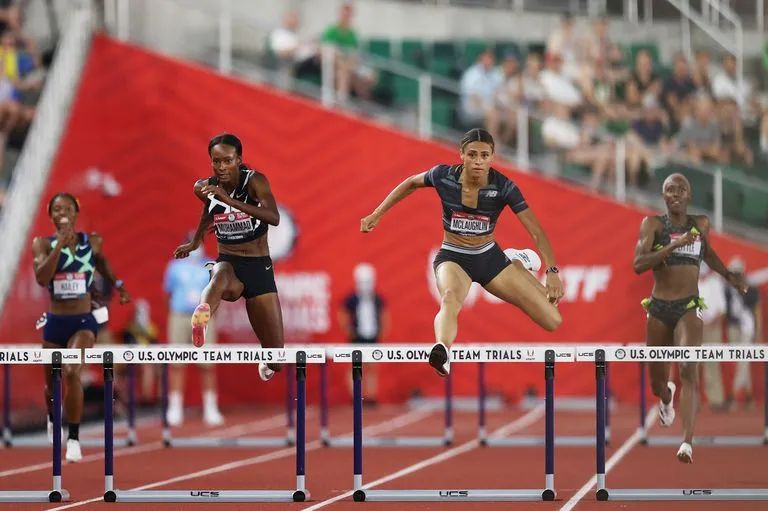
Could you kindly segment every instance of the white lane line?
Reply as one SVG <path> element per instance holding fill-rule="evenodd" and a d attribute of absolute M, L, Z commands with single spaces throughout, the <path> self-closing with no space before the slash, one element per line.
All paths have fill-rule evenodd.
<path fill-rule="evenodd" d="M 270 417 L 246 423 L 239 425 L 229 426 L 222 429 L 212 429 L 207 433 L 216 435 L 223 438 L 232 437 L 247 433 L 255 433 L 279 427 L 285 424 L 285 414 L 279 414 Z M 114 457 L 130 455 L 161 450 L 166 448 L 163 443 L 159 441 L 155 441 L 137 446 L 116 449 L 114 452 Z M 49 470 L 51 467 L 51 461 L 0 471 L 0 478 L 12 476 L 42 470 Z M 83 457 L 79 464 L 102 460 L 104 456 L 103 450 L 101 452 Z M 24 449 L 24 447 L 10 448 L 11 449 Z M 311 416 L 308 410 L 308 417 Z"/>
<path fill-rule="evenodd" d="M 202 470 L 177 476 L 172 478 L 132 488 L 127 491 L 134 491 L 150 489 L 174 483 L 188 480 L 262 463 L 294 455 L 295 448 L 289 447 L 261 455 L 219 465 Z M 415 409 L 399 416 L 371 425 L 363 430 L 366 434 L 372 431 L 381 432 L 395 430 L 432 414 L 429 409 Z M 47 511 L 58 511 L 103 501 L 103 496 L 97 497 L 50 509 Z M 318 439 L 306 444 L 305 448 L 307 452 L 319 449 L 323 445 Z"/>
<path fill-rule="evenodd" d="M 606 464 L 606 476 L 629 452 L 633 448 L 642 440 L 642 431 L 639 429 L 633 433 L 611 457 Z M 559 511 L 571 511 L 597 483 L 596 475 L 593 475 L 579 490 Z M 655 407 L 646 415 L 646 429 L 648 429 L 657 416 L 657 408 Z"/>
<path fill-rule="evenodd" d="M 477 439 L 474 439 L 451 449 L 406 467 L 400 470 L 363 485 L 362 489 L 369 489 L 396 479 L 460 455 L 478 448 L 480 444 Z M 501 428 L 508 434 L 517 432 L 537 422 L 540 418 L 544 416 L 544 406 L 542 405 L 531 410 L 519 418 Z M 322 508 L 340 500 L 347 498 L 353 495 L 354 491 L 349 491 L 303 509 L 303 511 L 313 511 Z"/>

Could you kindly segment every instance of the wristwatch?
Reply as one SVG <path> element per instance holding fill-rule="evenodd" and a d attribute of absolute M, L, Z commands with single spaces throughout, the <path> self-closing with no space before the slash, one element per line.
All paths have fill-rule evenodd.
<path fill-rule="evenodd" d="M 124 281 L 120 279 L 117 279 L 115 282 L 114 287 L 118 289 L 119 289 L 123 288 L 124 284 Z"/>
<path fill-rule="evenodd" d="M 556 266 L 552 266 L 548 268 L 547 268 L 545 273 L 551 273 L 558 274 L 559 272 L 559 268 Z"/>

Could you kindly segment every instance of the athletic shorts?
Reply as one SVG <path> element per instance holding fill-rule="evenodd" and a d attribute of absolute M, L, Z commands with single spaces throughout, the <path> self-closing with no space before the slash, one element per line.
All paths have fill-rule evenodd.
<path fill-rule="evenodd" d="M 674 329 L 681 318 L 691 310 L 695 310 L 698 315 L 702 309 L 707 307 L 703 299 L 697 296 L 690 296 L 685 298 L 677 300 L 662 300 L 654 297 L 646 298 L 641 302 L 649 317 L 653 317 L 667 325 L 670 329 Z"/>
<path fill-rule="evenodd" d="M 65 315 L 53 314 L 48 311 L 45 315 L 43 330 L 43 340 L 47 342 L 54 343 L 63 348 L 67 347 L 70 339 L 78 332 L 84 330 L 91 331 L 96 337 L 99 327 L 92 313 L 71 315 Z"/>
<path fill-rule="evenodd" d="M 167 334 L 168 336 L 168 343 L 174 345 L 180 345 L 191 344 L 192 340 L 192 336 L 191 313 L 187 314 L 175 312 L 171 312 L 168 318 Z M 212 318 L 207 325 L 205 338 L 206 344 L 215 344 L 217 341 L 215 323 Z"/>
<path fill-rule="evenodd" d="M 265 294 L 277 292 L 274 276 L 273 262 L 269 256 L 255 257 L 238 256 L 226 254 L 220 254 L 216 262 L 227 262 L 232 265 L 236 276 L 244 285 L 244 289 L 242 295 L 246 299 Z"/>
<path fill-rule="evenodd" d="M 434 271 L 442 263 L 448 261 L 456 263 L 462 268 L 473 281 L 485 286 L 508 266 L 512 263 L 496 242 L 490 242 L 486 245 L 476 248 L 469 248 L 443 243 L 433 262 Z"/>

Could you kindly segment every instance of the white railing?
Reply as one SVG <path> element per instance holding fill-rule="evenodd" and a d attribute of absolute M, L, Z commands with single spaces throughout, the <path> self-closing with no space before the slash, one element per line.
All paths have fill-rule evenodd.
<path fill-rule="evenodd" d="M 0 217 L 0 257 L 4 270 L 0 274 L 0 309 L 3 304 L 15 276 L 21 255 L 26 248 L 27 235 L 40 204 L 40 199 L 62 134 L 67 122 L 70 105 L 75 94 L 85 60 L 89 49 L 92 32 L 92 17 L 89 10 L 79 9 L 72 13 L 58 46 L 55 59 L 47 77 L 35 117 L 30 128 L 22 151 L 14 171 L 5 206 Z"/>

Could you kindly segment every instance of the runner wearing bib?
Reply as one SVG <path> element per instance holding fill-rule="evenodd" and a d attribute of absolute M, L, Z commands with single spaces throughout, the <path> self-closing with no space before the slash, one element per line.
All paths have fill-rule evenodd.
<path fill-rule="evenodd" d="M 374 229 L 385 212 L 418 188 L 434 187 L 442 202 L 443 242 L 433 265 L 441 299 L 440 308 L 434 322 L 436 343 L 431 350 L 429 362 L 442 377 L 450 372 L 449 348 L 457 336 L 458 314 L 473 282 L 477 282 L 496 297 L 517 306 L 539 325 L 549 331 L 555 330 L 563 321 L 556 306 L 563 294 L 553 251 L 545 233 L 516 184 L 491 166 L 494 154 L 494 140 L 486 130 L 474 129 L 464 135 L 460 145 L 461 165 L 437 165 L 428 171 L 409 177 L 394 189 L 374 212 L 361 220 L 361 232 L 368 232 Z M 546 286 L 542 285 L 528 270 L 538 270 L 542 263 L 535 251 L 527 249 L 514 252 L 511 261 L 495 241 L 494 232 L 499 215 L 506 206 L 513 211 L 534 240 L 546 266 Z"/>
<path fill-rule="evenodd" d="M 80 207 L 74 195 L 62 192 L 54 195 L 48 204 L 47 212 L 56 228 L 56 235 L 48 237 L 38 237 L 33 240 L 34 271 L 38 284 L 48 287 L 51 298 L 50 310 L 39 319 L 37 327 L 43 330 L 43 347 L 51 349 L 62 348 L 93 348 L 99 324 L 107 321 L 106 307 L 92 311 L 92 282 L 95 269 L 119 291 L 121 304 L 129 303 L 130 297 L 121 280 L 117 279 L 102 251 L 103 238 L 95 233 L 88 234 L 74 230 Z M 65 387 L 64 407 L 69 427 L 65 460 L 72 462 L 81 461 L 82 455 L 79 439 L 79 426 L 82 416 L 84 396 L 80 378 L 82 365 L 67 364 L 63 368 Z M 45 393 L 48 409 L 48 434 L 52 441 L 51 378 L 50 366 L 45 366 L 46 382 Z"/>
<path fill-rule="evenodd" d="M 703 325 L 700 312 L 705 305 L 699 296 L 698 285 L 700 264 L 704 260 L 710 268 L 723 276 L 737 289 L 746 291 L 746 284 L 741 276 L 728 271 L 709 243 L 710 223 L 706 215 L 687 215 L 687 208 L 691 195 L 690 183 L 682 174 L 671 174 L 663 183 L 663 197 L 667 210 L 666 215 L 645 217 L 642 222 L 633 264 L 636 273 L 653 270 L 654 284 L 652 296 L 641 301 L 647 313 L 647 346 L 698 346 L 702 344 Z M 692 464 L 692 444 L 698 395 L 698 371 L 696 362 L 680 362 L 680 376 L 682 383 L 680 399 L 684 438 L 677 452 L 678 461 Z M 677 386 L 670 379 L 670 363 L 652 362 L 649 366 L 652 391 L 659 399 L 659 418 L 662 426 L 670 427 L 675 419 L 674 398 Z"/>

